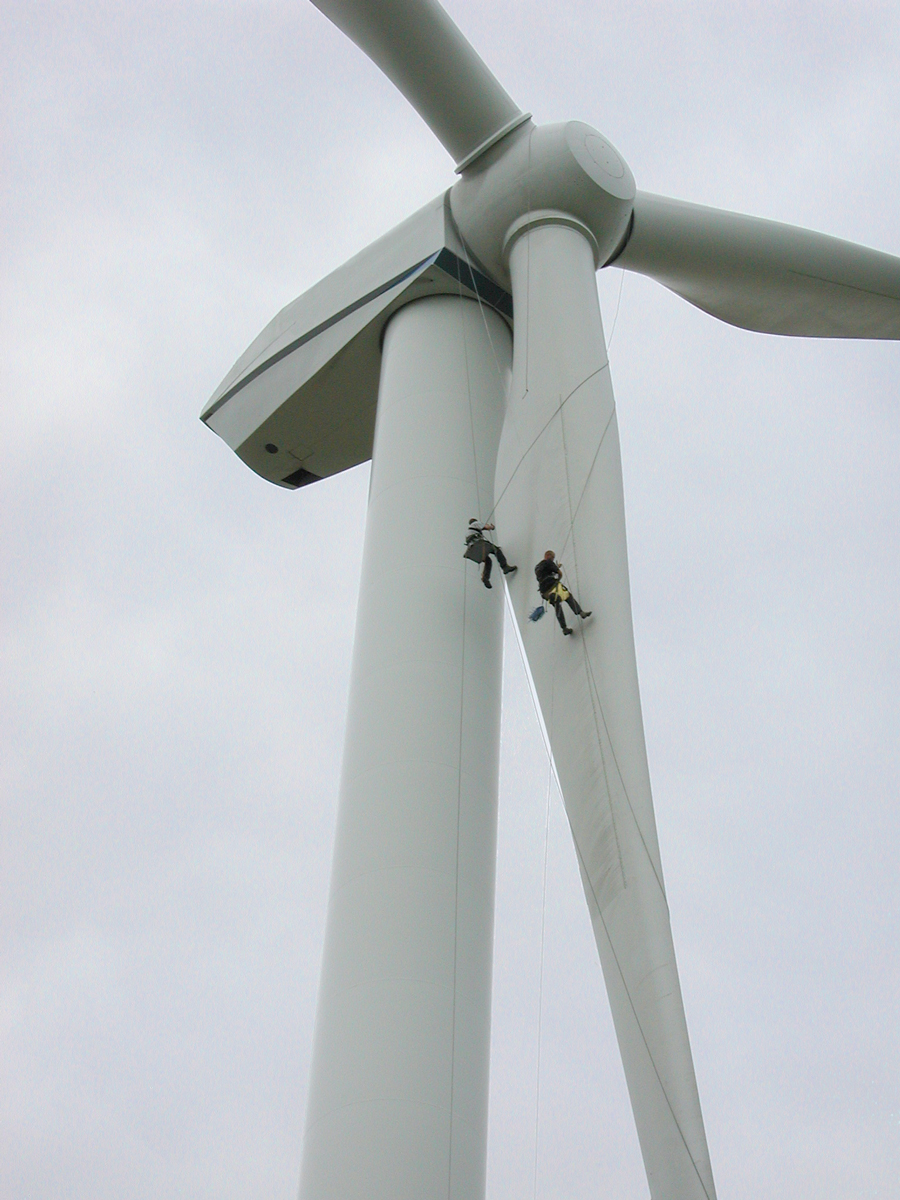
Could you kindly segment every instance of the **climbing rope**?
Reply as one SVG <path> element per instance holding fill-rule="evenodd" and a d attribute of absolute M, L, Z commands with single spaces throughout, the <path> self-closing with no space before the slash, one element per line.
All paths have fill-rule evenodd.
<path fill-rule="evenodd" d="M 616 329 L 623 289 L 623 273 L 604 363 L 579 383 L 560 401 L 520 458 L 502 491 L 495 499 L 485 523 L 489 522 L 524 461 L 558 417 L 560 421 L 566 479 L 566 493 L 569 510 L 569 527 L 562 553 L 571 545 L 577 591 L 578 559 L 574 526 L 606 437 L 615 415 L 614 406 L 603 430 L 583 487 L 573 508 L 567 445 L 565 441 L 565 406 L 572 397 L 593 378 L 609 368 L 608 348 Z M 547 859 L 548 854 L 550 781 L 556 774 L 552 751 L 553 722 L 552 705 L 549 731 L 544 725 L 537 696 L 508 589 L 504 580 L 504 589 L 518 648 L 548 759 L 548 786 L 543 877 L 535 1115 L 533 1187 L 534 1200 L 537 1196 L 540 1119 L 540 1100 Z M 607 795 L 611 795 L 609 769 L 604 742 L 605 733 L 616 775 L 644 852 L 668 912 L 664 888 L 635 812 L 614 747 L 596 679 L 586 644 L 582 641 L 584 669 L 588 678 L 593 720 Z M 667 1107 L 704 1193 L 706 1188 L 659 1071 L 609 933 L 600 903 L 576 840 L 576 850 L 583 878 L 588 882 L 595 912 L 602 925 L 638 1029 Z M 475 294 L 492 350 L 493 342 L 467 249 L 463 244 Z M 477 484 L 477 456 L 467 355 L 470 415 Z M 624 869 L 614 813 L 609 812 L 623 879 Z M 525 344 L 525 395 L 528 390 L 528 348 Z M 500 377 L 499 361 L 494 349 L 495 362 Z M 530 252 L 526 270 L 530 273 Z"/>
<path fill-rule="evenodd" d="M 540 955 L 536 1068 L 533 1186 L 533 1200 L 537 1200 L 537 1190 L 540 1138 L 540 1112 L 543 1010 L 544 970 L 548 854 L 549 848 L 550 802 L 553 776 L 552 756 L 548 756 L 547 786 L 545 808 L 544 851 L 542 881 Z M 551 700 L 551 727 L 553 705 Z"/>
<path fill-rule="evenodd" d="M 624 280 L 626 272 L 621 269 L 619 287 L 615 312 L 613 321 L 606 347 L 608 353 L 611 346 L 618 318 L 623 290 Z"/>

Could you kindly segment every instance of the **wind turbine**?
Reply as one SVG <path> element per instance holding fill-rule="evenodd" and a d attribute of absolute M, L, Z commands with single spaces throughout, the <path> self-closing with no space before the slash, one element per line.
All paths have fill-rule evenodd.
<path fill-rule="evenodd" d="M 316 4 L 391 77 L 455 159 L 460 177 L 454 187 L 283 310 L 237 362 L 202 415 L 257 473 L 288 488 L 302 487 L 372 457 L 373 464 L 337 834 L 306 1130 L 302 1197 L 474 1197 L 484 1191 L 502 604 L 467 575 L 459 544 L 469 516 L 493 517 L 509 556 L 523 567 L 509 589 L 559 776 L 610 1000 L 650 1188 L 654 1200 L 715 1196 L 676 968 L 650 792 L 634 658 L 616 419 L 594 272 L 610 263 L 649 275 L 714 316 L 744 328 L 800 336 L 900 338 L 900 260 L 808 231 L 640 193 L 624 160 L 600 133 L 577 122 L 539 128 L 514 104 L 435 0 L 340 0 Z M 533 595 L 530 567 L 549 546 L 569 562 L 574 590 L 597 615 L 568 642 L 526 619 Z M 407 545 L 408 515 L 415 514 L 416 544 Z"/>

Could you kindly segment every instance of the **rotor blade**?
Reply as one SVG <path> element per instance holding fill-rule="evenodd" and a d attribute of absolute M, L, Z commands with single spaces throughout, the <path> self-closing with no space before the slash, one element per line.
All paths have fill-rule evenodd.
<path fill-rule="evenodd" d="M 495 489 L 496 539 L 519 568 L 508 587 L 553 752 L 610 1001 L 646 1170 L 653 1200 L 714 1200 L 715 1192 L 683 1008 L 661 867 L 644 740 L 633 640 L 618 432 L 596 289 L 593 250 L 579 233 L 561 225 L 536 227 L 513 244 L 510 261 L 515 317 L 513 381 L 500 444 Z M 539 599 L 532 567 L 551 548 L 564 566 L 567 586 L 592 617 L 585 621 L 567 611 L 574 636 L 562 636 L 553 612 L 533 624 L 527 617 Z"/>
<path fill-rule="evenodd" d="M 528 118 L 511 99 L 438 2 L 430 0 L 312 0 L 316 7 L 353 40 L 399 89 L 454 158 L 459 171 L 483 151 Z"/>
<path fill-rule="evenodd" d="M 754 331 L 806 337 L 900 339 L 900 258 L 823 234 L 780 223 L 639 192 L 635 200 L 632 233 L 614 265 L 652 277 L 704 311 L 728 323 Z"/>

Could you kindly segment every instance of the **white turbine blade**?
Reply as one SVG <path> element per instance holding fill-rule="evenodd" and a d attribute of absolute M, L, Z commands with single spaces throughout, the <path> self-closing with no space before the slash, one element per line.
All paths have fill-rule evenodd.
<path fill-rule="evenodd" d="M 436 0 L 313 0 L 314 5 L 355 42 L 399 89 L 462 168 L 478 154 L 527 119 Z"/>
<path fill-rule="evenodd" d="M 578 857 L 653 1200 L 713 1200 L 715 1192 L 689 1044 L 663 882 L 644 740 L 633 640 L 618 432 L 598 302 L 592 249 L 579 232 L 561 225 L 544 225 L 522 235 L 511 250 L 515 320 L 513 381 L 501 441 L 496 479 L 495 536 L 519 571 L 510 581 L 510 593 L 551 744 Z M 532 624 L 527 615 L 539 601 L 533 567 L 548 549 L 555 551 L 577 600 L 594 615 L 585 622 L 568 612 L 574 635 L 564 638 L 552 612 Z"/>
<path fill-rule="evenodd" d="M 704 311 L 730 324 L 760 332 L 809 337 L 900 339 L 900 258 L 822 234 L 780 223 L 639 192 L 635 201 L 632 233 L 614 265 L 652 277 Z"/>

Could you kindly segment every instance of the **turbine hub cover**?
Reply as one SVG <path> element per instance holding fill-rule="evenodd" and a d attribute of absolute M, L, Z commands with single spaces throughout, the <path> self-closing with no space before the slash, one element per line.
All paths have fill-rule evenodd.
<path fill-rule="evenodd" d="M 509 135 L 466 168 L 450 192 L 451 213 L 464 240 L 485 267 L 501 282 L 509 283 L 505 252 L 513 225 L 540 222 L 539 210 L 570 215 L 591 232 L 597 267 L 611 260 L 626 237 L 636 191 L 632 172 L 614 147 L 596 130 L 580 121 L 536 127 L 529 123 Z"/>

